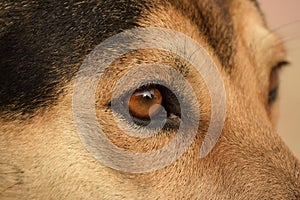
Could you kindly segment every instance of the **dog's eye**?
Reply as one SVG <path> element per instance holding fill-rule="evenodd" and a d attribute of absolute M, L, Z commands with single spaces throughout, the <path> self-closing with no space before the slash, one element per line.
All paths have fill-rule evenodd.
<path fill-rule="evenodd" d="M 278 95 L 279 83 L 279 77 L 280 71 L 282 67 L 288 65 L 289 63 L 285 61 L 281 61 L 283 62 L 279 62 L 274 68 L 273 66 L 270 76 L 269 93 L 269 97 L 268 101 L 269 105 L 272 105 L 276 100 Z"/>
<path fill-rule="evenodd" d="M 121 102 L 123 102 L 121 106 L 117 106 L 114 111 L 122 115 L 126 119 L 131 122 L 134 122 L 135 125 L 142 126 L 148 126 L 152 120 L 153 125 L 158 121 L 166 120 L 165 128 L 175 128 L 177 127 L 181 117 L 181 112 L 178 99 L 174 93 L 164 86 L 155 84 L 156 85 L 150 85 L 142 86 L 136 90 L 132 90 L 121 97 Z"/>
<path fill-rule="evenodd" d="M 148 88 L 150 89 L 145 89 L 140 91 L 136 91 L 129 97 L 128 104 L 130 114 L 138 118 L 144 119 L 148 119 L 152 116 L 156 114 L 159 110 L 162 103 L 162 95 L 160 91 L 158 89 L 154 88 Z"/>
<path fill-rule="evenodd" d="M 127 101 L 130 114 L 136 124 L 141 125 L 146 125 L 152 120 L 159 120 L 160 118 L 159 116 L 165 115 L 170 123 L 170 118 L 180 118 L 180 108 L 179 103 L 174 93 L 173 93 L 167 88 L 161 85 L 149 85 L 141 87 L 131 94 L 128 101 Z"/>

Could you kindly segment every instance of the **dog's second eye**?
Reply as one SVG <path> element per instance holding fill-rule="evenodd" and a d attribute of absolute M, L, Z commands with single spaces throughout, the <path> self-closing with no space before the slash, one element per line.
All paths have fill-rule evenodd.
<path fill-rule="evenodd" d="M 278 94 L 279 78 L 279 69 L 280 68 L 276 67 L 272 70 L 270 77 L 269 95 L 269 99 L 268 102 L 270 106 L 276 99 Z"/>
<path fill-rule="evenodd" d="M 285 62 L 280 62 L 274 67 L 273 68 L 270 75 L 269 95 L 269 97 L 268 101 L 269 105 L 271 105 L 276 101 L 278 94 L 279 83 L 279 79 L 280 71 L 282 67 L 289 64 L 288 62 L 284 61 Z"/>
<path fill-rule="evenodd" d="M 156 114 L 159 110 L 162 103 L 162 95 L 160 91 L 158 89 L 154 88 L 149 88 L 151 89 L 147 89 L 135 92 L 129 97 L 128 104 L 130 114 L 137 118 L 148 119 L 152 116 Z"/>

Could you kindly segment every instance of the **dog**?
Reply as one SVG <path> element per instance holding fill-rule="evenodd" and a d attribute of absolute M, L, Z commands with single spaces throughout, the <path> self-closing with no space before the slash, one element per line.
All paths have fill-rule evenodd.
<path fill-rule="evenodd" d="M 255 0 L 161 0 L 137 0 L 41 1 L 17 1 L 5 0 L 0 3 L 1 34 L 0 103 L 0 199 L 7 199 L 215 199 L 300 199 L 300 164 L 276 132 L 276 125 L 278 110 L 279 75 L 282 67 L 287 64 L 284 46 L 278 36 L 268 30 L 263 14 Z M 75 121 L 74 102 L 76 79 L 79 70 L 87 57 L 97 46 L 111 37 L 128 30 L 150 27 L 161 28 L 174 31 L 184 35 L 201 45 L 217 68 L 225 89 L 226 101 L 226 115 L 221 134 L 212 150 L 202 158 L 198 157 L 211 121 L 213 100 L 203 78 L 189 61 L 172 53 L 158 49 L 140 49 L 125 53 L 113 61 L 97 83 L 95 95 L 95 115 L 103 131 L 114 144 L 125 151 L 142 153 L 155 151 L 170 143 L 175 136 L 181 119 L 187 114 L 179 110 L 180 102 L 168 88 L 156 82 L 137 88 L 125 98 L 134 126 L 129 126 L 127 132 L 139 127 L 145 130 L 150 118 L 158 113 L 163 106 L 170 125 L 161 129 L 159 134 L 144 139 L 133 137 L 120 131 L 119 124 L 128 122 L 112 114 L 111 92 L 121 78 L 138 66 L 156 63 L 168 66 L 178 72 L 188 81 L 199 104 L 186 103 L 191 107 L 191 113 L 199 111 L 201 118 L 197 120 L 196 135 L 189 148 L 171 163 L 158 169 L 140 173 L 116 169 L 106 165 L 88 150 L 78 132 Z M 172 82 L 179 96 L 185 97 L 192 94 L 176 80 Z M 116 165 L 123 162 L 121 158 L 108 155 Z M 155 76 L 168 77 L 168 70 L 161 70 Z M 155 73 L 149 65 L 145 73 L 150 76 Z M 150 167 L 148 163 L 135 163 L 135 165 Z M 111 52 L 115 52 L 122 43 L 122 39 Z"/>

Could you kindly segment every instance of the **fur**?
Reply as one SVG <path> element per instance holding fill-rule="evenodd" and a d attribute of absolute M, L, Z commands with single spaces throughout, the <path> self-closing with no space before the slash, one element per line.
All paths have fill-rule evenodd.
<path fill-rule="evenodd" d="M 282 44 L 278 45 L 278 37 L 268 30 L 257 2 L 253 0 L 162 0 L 100 0 L 78 1 L 13 1 L 5 0 L 0 2 L 0 44 L 1 48 L 0 87 L 0 199 L 177 199 L 212 199 L 216 200 L 237 199 L 300 199 L 300 165 L 276 132 L 278 100 L 270 105 L 268 100 L 271 70 L 286 59 L 286 53 Z M 86 56 L 99 44 L 109 37 L 128 29 L 149 26 L 167 28 L 184 33 L 203 46 L 215 62 L 221 74 L 226 89 L 227 107 L 226 120 L 220 139 L 211 153 L 203 159 L 198 158 L 201 145 L 210 120 L 211 104 L 208 91 L 203 80 L 189 64 L 170 53 L 154 50 L 140 50 L 123 55 L 112 64 L 98 84 L 96 106 L 98 120 L 106 134 L 116 145 L 129 151 L 146 152 L 161 148 L 173 138 L 175 131 L 170 129 L 164 130 L 162 134 L 146 140 L 142 140 L 122 135 L 109 107 L 110 90 L 124 74 L 138 65 L 146 63 L 155 63 L 166 64 L 181 72 L 192 86 L 199 101 L 199 107 L 194 106 L 202 115 L 196 139 L 187 152 L 172 164 L 162 169 L 149 173 L 137 174 L 121 172 L 107 167 L 93 157 L 85 148 L 77 134 L 72 111 L 72 99 L 75 75 Z M 181 89 L 179 93 L 188 96 L 188 91 Z"/>

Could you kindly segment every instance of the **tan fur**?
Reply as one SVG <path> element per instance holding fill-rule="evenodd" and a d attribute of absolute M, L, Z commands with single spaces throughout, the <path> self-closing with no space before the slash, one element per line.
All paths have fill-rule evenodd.
<path fill-rule="evenodd" d="M 252 2 L 243 0 L 234 0 L 228 3 L 229 12 L 233 19 L 237 39 L 234 43 L 237 51 L 234 57 L 235 67 L 228 73 L 203 35 L 188 17 L 181 14 L 169 2 L 160 6 L 158 1 L 152 1 L 156 8 L 149 13 L 145 11 L 144 16 L 138 23 L 142 26 L 153 26 L 167 28 L 184 33 L 198 42 L 207 50 L 218 66 L 225 85 L 227 98 L 227 116 L 222 135 L 216 146 L 208 156 L 202 159 L 198 159 L 201 144 L 209 121 L 211 103 L 208 97 L 208 91 L 202 79 L 189 64 L 180 60 L 181 65 L 186 65 L 185 77 L 193 87 L 200 103 L 199 108 L 202 114 L 201 125 L 196 140 L 188 151 L 173 164 L 158 171 L 142 174 L 132 174 L 117 171 L 104 166 L 87 151 L 78 137 L 72 114 L 72 97 L 74 80 L 66 85 L 65 95 L 61 97 L 55 107 L 40 113 L 28 120 L 0 120 L 0 199 L 159 199 L 300 199 L 300 165 L 276 133 L 277 103 L 269 110 L 267 100 L 270 70 L 273 65 L 285 58 L 284 48 L 278 44 L 278 39 L 266 29 L 259 13 Z M 143 50 L 127 54 L 113 63 L 99 83 L 97 91 L 97 116 L 101 125 L 111 140 L 119 146 L 134 152 L 145 152 L 160 148 L 172 139 L 172 133 L 164 133 L 160 136 L 142 141 L 122 135 L 112 117 L 111 113 L 104 108 L 111 96 L 111 90 L 122 75 L 139 64 L 155 62 L 176 68 L 174 55 L 154 50 Z M 188 9 L 189 1 L 182 2 Z M 186 12 L 195 12 L 192 9 Z"/>

